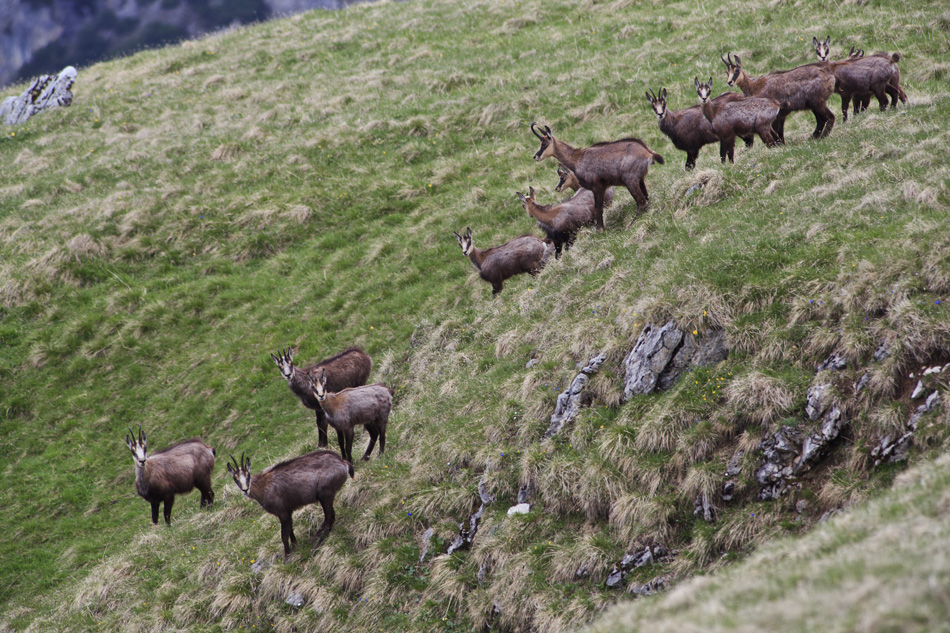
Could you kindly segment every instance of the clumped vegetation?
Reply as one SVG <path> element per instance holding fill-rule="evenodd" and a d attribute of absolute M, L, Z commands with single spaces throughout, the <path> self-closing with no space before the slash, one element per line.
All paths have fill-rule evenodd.
<path fill-rule="evenodd" d="M 0 375 L 1 501 L 9 530 L 0 544 L 1 630 L 471 630 L 572 631 L 645 586 L 671 586 L 699 571 L 718 570 L 774 536 L 803 533 L 828 511 L 850 507 L 890 484 L 901 466 L 875 464 L 874 449 L 885 435 L 900 436 L 920 401 L 910 398 L 923 369 L 950 361 L 948 194 L 947 16 L 930 2 L 843 4 L 831 15 L 821 3 L 636 4 L 439 0 L 358 6 L 336 13 L 309 13 L 81 69 L 72 107 L 37 117 L 0 137 Z M 269 353 L 289 344 L 302 359 L 324 358 L 356 344 L 374 359 L 370 379 L 394 390 L 385 456 L 362 463 L 337 495 L 335 528 L 317 545 L 322 510 L 308 505 L 294 516 L 298 545 L 285 563 L 274 521 L 242 495 L 219 464 L 213 509 L 182 499 L 171 526 L 152 527 L 136 492 L 123 434 L 140 424 L 167 443 L 199 435 L 222 456 L 239 447 L 261 464 L 277 463 L 317 448 L 313 419 L 274 369 Z M 642 96 L 648 87 L 666 87 L 674 104 L 693 103 L 694 76 L 724 78 L 720 56 L 731 50 L 754 75 L 812 61 L 815 35 L 849 47 L 899 51 L 906 104 L 896 110 L 864 112 L 814 142 L 808 113 L 788 117 L 785 146 L 740 148 L 734 165 L 722 165 L 710 149 L 686 173 Z M 555 164 L 534 162 L 531 121 L 542 121 L 580 146 L 636 135 L 668 160 L 649 171 L 650 204 L 641 214 L 627 191 L 617 190 L 603 233 L 582 228 L 573 247 L 535 277 L 517 276 L 493 299 L 451 234 L 469 225 L 490 245 L 536 229 L 513 194 L 532 186 L 547 199 L 554 197 Z M 725 362 L 688 372 L 667 391 L 623 400 L 623 360 L 646 325 L 671 321 L 700 340 L 722 329 L 731 351 Z M 821 425 L 806 416 L 806 393 L 820 381 L 848 419 L 835 443 L 778 500 L 760 501 L 754 474 L 762 461 L 762 442 L 784 427 L 808 435 Z M 585 361 L 600 352 L 608 358 L 589 383 L 590 406 L 551 440 L 540 441 L 558 397 Z M 942 405 L 922 417 L 914 436 L 914 459 L 944 447 L 949 410 Z M 661 545 L 674 553 L 626 574 L 624 591 L 604 584 L 624 555 Z M 471 548 L 445 553 L 471 515 L 490 496 Z M 782 544 L 742 563 L 773 569 Z M 528 514 L 506 516 L 521 488 L 532 505 Z M 731 501 L 721 500 L 725 471 L 737 467 Z M 715 501 L 714 521 L 694 513 L 699 498 Z M 896 612 L 882 609 L 867 628 L 886 628 Z M 841 533 L 842 516 L 815 536 Z M 841 368 L 817 370 L 834 353 Z"/>

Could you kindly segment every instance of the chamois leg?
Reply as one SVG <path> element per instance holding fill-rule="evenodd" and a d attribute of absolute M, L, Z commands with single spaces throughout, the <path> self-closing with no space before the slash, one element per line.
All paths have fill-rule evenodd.
<path fill-rule="evenodd" d="M 496 282 L 492 282 L 492 295 L 498 295 L 503 289 L 503 282 L 500 281 Z"/>
<path fill-rule="evenodd" d="M 345 434 L 337 429 L 337 436 L 342 458 L 347 459 L 345 439 Z"/>
<path fill-rule="evenodd" d="M 852 97 L 852 93 L 841 93 L 842 105 L 843 119 L 846 123 L 848 119 L 848 111 L 849 107 Z M 856 98 L 855 103 L 855 113 L 857 113 L 858 101 Z"/>
<path fill-rule="evenodd" d="M 170 525 L 172 509 L 174 501 L 174 495 L 171 495 L 164 498 L 164 504 L 163 513 L 166 524 Z"/>
<path fill-rule="evenodd" d="M 157 525 L 158 521 L 160 501 L 156 502 L 151 502 L 151 510 L 152 520 L 153 524 Z"/>
<path fill-rule="evenodd" d="M 686 171 L 692 170 L 695 166 L 699 151 L 688 151 L 685 166 Z"/>
<path fill-rule="evenodd" d="M 721 163 L 725 164 L 728 156 L 729 147 L 725 137 L 721 137 L 720 144 L 720 153 Z"/>
<path fill-rule="evenodd" d="M 296 544 L 296 540 L 293 533 L 292 520 L 292 514 L 288 514 L 283 517 L 279 517 L 281 528 L 281 538 L 284 548 L 284 556 L 286 560 L 290 553 L 291 549 L 291 543 Z"/>
<path fill-rule="evenodd" d="M 823 138 L 829 135 L 834 124 L 835 120 L 835 116 L 832 111 L 828 108 L 826 104 L 819 104 L 812 109 L 816 119 L 816 128 L 811 137 L 815 139 Z"/>
<path fill-rule="evenodd" d="M 760 138 L 767 147 L 774 147 L 776 144 L 776 140 L 773 132 L 770 123 L 765 123 L 767 124 L 760 125 L 757 131 Z"/>
<path fill-rule="evenodd" d="M 604 216 L 604 201 L 605 189 L 598 187 L 591 192 L 594 194 L 594 215 L 597 229 L 602 231 L 605 230 L 603 214 Z"/>
<path fill-rule="evenodd" d="M 554 242 L 555 250 L 555 259 L 559 259 L 561 255 L 563 243 L 559 240 L 555 240 Z"/>
<path fill-rule="evenodd" d="M 379 426 L 379 455 L 381 458 L 384 454 L 385 448 L 385 436 L 386 438 L 385 424 Z"/>
<path fill-rule="evenodd" d="M 739 136 L 744 142 L 746 147 L 749 148 L 753 147 L 754 141 L 754 134 L 750 134 L 743 136 Z M 760 137 L 761 139 L 761 134 Z"/>
<path fill-rule="evenodd" d="M 352 455 L 352 448 L 354 437 L 354 430 L 351 428 L 345 432 L 345 451 L 344 459 L 352 463 L 353 462 Z"/>
<path fill-rule="evenodd" d="M 370 440 L 362 458 L 361 457 L 362 461 L 368 461 L 371 453 L 376 443 L 378 435 L 378 432 L 375 427 L 376 426 L 368 425 L 366 428 L 370 436 Z"/>
<path fill-rule="evenodd" d="M 784 132 L 784 124 L 789 112 L 784 110 L 780 110 L 773 123 L 772 128 L 777 140 L 777 144 L 785 145 Z"/>
<path fill-rule="evenodd" d="M 326 419 L 326 415 L 322 408 L 318 406 L 319 407 L 315 410 L 316 418 L 316 423 L 318 431 L 318 448 L 328 448 L 328 423 Z"/>
<path fill-rule="evenodd" d="M 631 179 L 624 183 L 632 197 L 636 200 L 637 206 L 637 217 L 644 210 L 648 203 L 648 200 L 641 185 L 643 179 L 639 176 L 632 176 Z"/>
<path fill-rule="evenodd" d="M 196 486 L 200 490 L 201 496 L 200 507 L 204 507 L 213 505 L 215 496 L 209 480 L 200 482 L 196 482 Z"/>
<path fill-rule="evenodd" d="M 645 184 L 645 180 L 642 176 L 640 179 L 639 186 L 644 197 L 648 202 L 649 200 L 649 195 Z"/>
<path fill-rule="evenodd" d="M 879 107 L 882 112 L 886 111 L 888 104 L 888 98 L 886 92 L 884 88 L 879 87 L 874 91 L 874 95 L 877 99 L 879 103 Z"/>
<path fill-rule="evenodd" d="M 317 532 L 316 538 L 318 543 L 322 542 L 330 532 L 335 522 L 335 512 L 333 506 L 333 500 L 332 497 L 328 499 L 322 498 L 318 499 L 324 512 L 324 520 Z"/>

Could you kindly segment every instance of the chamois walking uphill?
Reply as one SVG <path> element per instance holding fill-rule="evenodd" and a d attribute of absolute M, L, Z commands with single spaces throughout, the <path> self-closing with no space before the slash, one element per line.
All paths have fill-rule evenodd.
<path fill-rule="evenodd" d="M 545 233 L 554 245 L 556 259 L 560 257 L 562 248 L 570 248 L 574 241 L 578 232 L 582 227 L 594 225 L 594 200 L 592 192 L 586 189 L 580 189 L 570 198 L 564 201 L 545 205 L 536 204 L 533 186 L 528 188 L 530 193 L 526 196 L 520 192 L 516 192 L 526 212 L 538 221 L 538 225 Z"/>
<path fill-rule="evenodd" d="M 597 228 L 604 230 L 603 212 L 606 189 L 612 186 L 625 186 L 637 202 L 639 214 L 646 207 L 649 197 L 645 183 L 645 179 L 650 165 L 654 163 L 665 164 L 663 157 L 649 149 L 641 139 L 627 138 L 615 141 L 599 143 L 586 148 L 575 148 L 555 138 L 549 126 L 542 128 L 533 122 L 530 128 L 542 143 L 534 158 L 537 162 L 553 156 L 561 165 L 574 173 L 579 184 L 593 193 L 595 202 L 594 213 Z"/>
<path fill-rule="evenodd" d="M 727 82 L 729 86 L 738 86 L 746 96 L 772 98 L 782 106 L 773 126 L 779 144 L 784 142 L 784 122 L 790 112 L 802 110 L 811 110 L 816 118 L 816 126 L 812 138 L 823 138 L 829 134 L 834 126 L 835 116 L 827 105 L 827 100 L 834 90 L 835 78 L 831 72 L 814 64 L 803 65 L 786 71 L 775 71 L 763 76 L 752 78 L 743 70 L 739 56 L 733 57 L 731 52 L 727 58 L 721 57 L 721 61 L 727 66 Z"/>
<path fill-rule="evenodd" d="M 293 349 L 288 346 L 286 352 L 282 349 L 275 355 L 271 356 L 291 390 L 305 406 L 315 411 L 318 434 L 318 448 L 328 448 L 327 422 L 325 414 L 310 388 L 308 377 L 317 377 L 321 371 L 326 371 L 328 388 L 332 391 L 338 391 L 347 388 L 365 385 L 372 367 L 372 358 L 355 346 L 313 365 L 303 368 L 296 368 L 293 363 Z"/>
<path fill-rule="evenodd" d="M 667 88 L 661 88 L 659 97 L 651 91 L 645 93 L 657 118 L 660 131 L 668 137 L 676 148 L 687 153 L 685 169 L 690 170 L 694 168 L 699 151 L 703 146 L 720 141 L 720 137 L 714 132 L 711 122 L 704 116 L 701 106 L 696 105 L 680 110 L 668 110 L 667 105 Z M 715 99 L 724 102 L 744 98 L 740 93 L 726 92 Z M 754 134 L 739 134 L 748 148 L 753 145 Z"/>
<path fill-rule="evenodd" d="M 324 512 L 324 520 L 317 532 L 316 538 L 319 543 L 329 534 L 335 522 L 334 498 L 349 477 L 355 476 L 352 464 L 348 463 L 334 453 L 325 450 L 314 452 L 274 465 L 255 475 L 250 475 L 251 462 L 242 452 L 240 465 L 232 456 L 227 468 L 237 486 L 244 495 L 258 502 L 265 511 L 277 517 L 280 522 L 285 560 L 296 541 L 293 529 L 293 512 L 303 506 L 319 502 Z"/>
<path fill-rule="evenodd" d="M 363 462 L 367 460 L 379 438 L 379 456 L 383 455 L 385 450 L 386 428 L 391 410 L 393 393 L 386 385 L 375 384 L 346 389 L 336 392 L 328 392 L 326 372 L 317 379 L 309 378 L 311 390 L 326 414 L 328 423 L 337 431 L 342 458 L 352 463 L 352 448 L 355 426 L 365 426 L 370 436 L 370 440 L 362 458 Z"/>
<path fill-rule="evenodd" d="M 126 444 L 131 451 L 135 462 L 136 488 L 137 494 L 151 504 L 152 524 L 157 524 L 160 503 L 164 502 L 164 520 L 169 526 L 175 495 L 188 493 L 197 487 L 201 494 L 200 507 L 213 505 L 215 496 L 210 482 L 215 462 L 215 451 L 199 439 L 194 438 L 183 441 L 147 456 L 146 434 L 140 428 L 136 439 L 131 429 L 126 437 Z"/>
<path fill-rule="evenodd" d="M 745 97 L 723 100 L 719 98 L 711 99 L 712 77 L 706 82 L 699 82 L 698 78 L 694 78 L 694 84 L 701 102 L 703 116 L 711 125 L 713 131 L 720 140 L 720 156 L 723 163 L 728 159 L 730 163 L 734 163 L 735 137 L 757 134 L 768 147 L 774 147 L 777 141 L 772 127 L 780 110 L 779 104 L 774 99 L 755 97 Z"/>
<path fill-rule="evenodd" d="M 856 52 L 853 46 L 847 59 L 833 62 L 829 61 L 830 36 L 823 41 L 813 37 L 813 44 L 816 54 L 821 61 L 817 64 L 833 74 L 836 81 L 834 90 L 841 96 L 843 119 L 847 122 L 849 103 L 854 100 L 853 111 L 855 115 L 867 108 L 872 96 L 877 98 L 881 111 L 887 110 L 889 96 L 891 108 L 896 108 L 898 100 L 906 103 L 907 97 L 900 85 L 900 73 L 897 63 L 901 56 L 897 53 L 890 54 L 880 53 L 865 57 L 861 51 Z"/>
<path fill-rule="evenodd" d="M 533 276 L 537 275 L 546 264 L 554 248 L 553 244 L 533 235 L 524 235 L 513 239 L 501 245 L 484 250 L 479 249 L 474 245 L 472 229 L 468 228 L 464 235 L 453 232 L 464 255 L 468 257 L 479 273 L 482 279 L 492 285 L 492 294 L 497 295 L 502 291 L 504 281 L 518 274 L 527 273 Z"/>

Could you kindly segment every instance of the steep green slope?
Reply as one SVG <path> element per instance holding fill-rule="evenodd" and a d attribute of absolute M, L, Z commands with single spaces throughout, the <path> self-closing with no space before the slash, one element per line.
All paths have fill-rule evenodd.
<path fill-rule="evenodd" d="M 902 428 L 912 411 L 906 374 L 947 358 L 950 267 L 947 256 L 947 17 L 930 3 L 845 5 L 833 16 L 821 4 L 701 4 L 478 2 L 389 3 L 293 17 L 82 70 L 72 108 L 42 115 L 0 138 L 0 362 L 4 514 L 16 529 L 0 542 L 5 627 L 216 630 L 334 626 L 349 630 L 469 630 L 486 622 L 501 630 L 562 630 L 586 621 L 625 594 L 602 586 L 615 560 L 645 544 L 662 543 L 679 554 L 628 578 L 630 588 L 664 575 L 671 581 L 741 553 L 775 534 L 801 531 L 827 510 L 853 503 L 892 478 L 895 467 L 872 467 L 871 446 Z M 660 133 L 642 93 L 666 85 L 673 108 L 694 104 L 693 75 L 723 77 L 718 55 L 730 49 L 757 71 L 811 61 L 810 38 L 827 32 L 840 47 L 899 50 L 908 106 L 841 124 L 820 144 L 808 140 L 811 116 L 792 116 L 785 148 L 740 150 L 737 165 L 720 167 L 714 148 L 705 148 L 694 174 L 683 173 L 683 158 Z M 240 496 L 219 463 L 228 451 L 247 451 L 258 468 L 316 447 L 312 414 L 291 395 L 267 354 L 290 343 L 305 362 L 357 343 L 375 358 L 372 377 L 397 391 L 385 457 L 362 465 L 338 498 L 338 524 L 324 545 L 312 549 L 305 538 L 288 564 L 274 561 L 280 548 L 277 521 Z M 526 126 L 533 119 L 550 124 L 561 138 L 579 144 L 636 134 L 668 160 L 650 171 L 651 208 L 639 217 L 625 191 L 608 212 L 606 234 L 583 233 L 573 249 L 536 278 L 516 277 L 496 299 L 459 252 L 451 232 L 471 225 L 481 246 L 534 230 L 513 194 L 533 184 L 542 200 L 553 200 L 554 165 L 530 160 L 538 145 Z M 757 502 L 758 443 L 783 425 L 810 431 L 804 399 L 819 364 L 833 351 L 848 358 L 847 370 L 822 373 L 850 420 L 831 453 L 779 501 Z M 122 437 L 140 423 L 154 448 L 197 434 L 218 449 L 215 510 L 198 511 L 196 494 L 177 501 L 172 527 L 151 527 Z M 731 351 L 728 361 L 691 373 L 666 392 L 621 401 L 624 357 L 646 325 L 671 320 L 700 338 L 723 329 Z M 585 360 L 602 351 L 608 360 L 589 388 L 596 400 L 553 441 L 540 442 L 557 397 Z M 709 524 L 692 513 L 696 495 L 718 496 L 726 466 L 739 447 L 747 450 L 735 499 Z M 478 502 L 478 481 L 494 496 L 471 551 L 443 554 Z M 942 446 L 947 413 L 939 408 L 916 433 L 917 447 Z M 536 490 L 529 515 L 505 519 L 521 484 Z M 320 523 L 321 512 L 298 512 L 298 536 Z M 419 563 L 422 535 L 431 527 L 430 555 Z M 306 599 L 299 610 L 283 602 L 295 591 Z M 891 357 L 870 361 L 883 338 Z M 870 387 L 852 393 L 867 366 Z M 273 564 L 258 575 L 250 565 L 262 559 Z"/>

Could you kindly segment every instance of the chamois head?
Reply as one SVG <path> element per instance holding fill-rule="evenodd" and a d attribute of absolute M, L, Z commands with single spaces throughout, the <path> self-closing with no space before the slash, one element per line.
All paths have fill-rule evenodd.
<path fill-rule="evenodd" d="M 815 37 L 813 37 L 813 45 L 817 56 L 820 61 L 827 61 L 830 53 L 830 36 L 828 36 L 824 42 L 820 41 Z"/>
<path fill-rule="evenodd" d="M 849 51 L 848 60 L 858 59 L 863 58 L 865 53 L 863 49 L 856 49 L 853 45 Z"/>
<path fill-rule="evenodd" d="M 288 347 L 285 353 L 282 347 L 279 351 L 278 356 L 272 354 L 270 355 L 279 369 L 283 377 L 289 382 L 291 382 L 294 376 L 293 355 L 292 347 Z"/>
<path fill-rule="evenodd" d="M 528 195 L 526 196 L 520 192 L 516 192 L 516 194 L 520 199 L 525 210 L 527 210 L 529 202 L 533 204 L 535 201 L 535 193 L 533 187 L 529 187 Z"/>
<path fill-rule="evenodd" d="M 237 486 L 246 497 L 249 493 L 251 477 L 250 470 L 251 463 L 249 458 L 245 459 L 244 453 L 242 452 L 240 465 L 230 453 L 229 456 L 233 463 L 227 463 L 227 470 L 232 476 Z"/>
<path fill-rule="evenodd" d="M 581 188 L 574 173 L 570 170 L 559 165 L 557 171 L 559 177 L 559 181 L 555 189 L 556 192 L 560 192 L 566 187 L 576 190 Z"/>
<path fill-rule="evenodd" d="M 720 58 L 727 67 L 727 84 L 734 87 L 737 83 L 742 72 L 741 65 L 741 59 L 737 55 L 733 57 L 731 53 L 727 53 L 727 58 Z"/>
<path fill-rule="evenodd" d="M 126 437 L 126 444 L 132 452 L 134 458 L 138 463 L 140 465 L 144 466 L 147 458 L 146 454 L 147 450 L 146 439 L 146 435 L 139 426 L 138 439 L 134 439 L 135 435 L 130 428 L 129 433 Z"/>
<path fill-rule="evenodd" d="M 659 97 L 652 91 L 646 92 L 646 96 L 659 120 L 663 120 L 667 112 L 667 103 L 666 105 L 667 90 L 663 87 Z"/>
<path fill-rule="evenodd" d="M 553 135 L 549 126 L 545 126 L 543 129 L 538 126 L 536 122 L 532 122 L 530 127 L 532 132 L 540 139 L 541 143 L 540 149 L 534 156 L 535 161 L 540 161 L 546 158 L 554 155 Z"/>
<path fill-rule="evenodd" d="M 308 375 L 308 380 L 312 391 L 317 400 L 323 402 L 326 398 L 328 393 L 326 388 L 327 380 L 326 371 L 324 368 L 319 379 L 315 381 L 312 376 Z"/>
<path fill-rule="evenodd" d="M 710 77 L 708 82 L 700 82 L 696 76 L 694 79 L 694 85 L 701 102 L 706 104 L 710 99 L 711 97 L 713 77 Z"/>
<path fill-rule="evenodd" d="M 459 244 L 464 255 L 467 256 L 471 253 L 473 246 L 473 238 L 471 229 L 467 228 L 467 232 L 463 235 L 453 232 Z"/>

